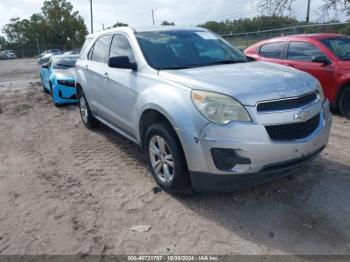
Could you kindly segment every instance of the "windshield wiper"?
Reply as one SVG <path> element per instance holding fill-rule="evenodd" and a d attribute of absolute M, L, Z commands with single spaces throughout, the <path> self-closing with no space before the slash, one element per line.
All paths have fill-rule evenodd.
<path fill-rule="evenodd" d="M 214 65 L 227 64 L 243 63 L 248 62 L 245 60 L 221 60 L 223 61 L 218 61 L 210 63 L 210 64 L 208 62 L 208 65 Z"/>
<path fill-rule="evenodd" d="M 157 70 L 174 70 L 187 69 L 196 67 L 196 65 L 190 65 L 188 66 L 179 66 L 163 67 L 158 67 Z"/>
<path fill-rule="evenodd" d="M 212 62 L 208 63 L 204 63 L 192 64 L 185 66 L 178 66 L 164 67 L 160 67 L 156 69 L 158 70 L 176 70 L 193 68 L 211 66 L 216 65 L 227 64 L 244 63 L 248 61 L 244 60 L 223 60 L 221 61 Z"/>

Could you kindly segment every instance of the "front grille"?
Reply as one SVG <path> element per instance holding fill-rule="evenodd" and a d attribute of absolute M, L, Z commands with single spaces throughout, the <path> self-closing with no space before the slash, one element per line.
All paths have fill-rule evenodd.
<path fill-rule="evenodd" d="M 75 82 L 73 81 L 74 82 L 70 81 L 62 80 L 58 80 L 58 84 L 70 87 L 75 87 Z"/>
<path fill-rule="evenodd" d="M 304 122 L 290 124 L 278 125 L 269 126 L 265 126 L 267 132 L 272 140 L 277 141 L 283 141 L 301 139 L 306 137 L 312 134 L 318 126 L 320 122 L 320 116 L 319 114 L 314 117 Z"/>
<path fill-rule="evenodd" d="M 257 112 L 275 111 L 279 111 L 293 109 L 305 106 L 313 102 L 317 99 L 317 95 L 316 93 L 312 93 L 300 97 L 287 99 L 266 102 L 262 102 L 257 105 Z"/>

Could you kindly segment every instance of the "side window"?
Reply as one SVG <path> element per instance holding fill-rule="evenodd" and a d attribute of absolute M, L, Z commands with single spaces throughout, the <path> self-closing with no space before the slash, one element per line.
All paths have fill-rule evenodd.
<path fill-rule="evenodd" d="M 261 46 L 260 50 L 260 54 L 262 57 L 269 58 L 274 58 L 278 59 L 282 58 L 282 54 L 284 50 L 285 44 L 285 42 L 274 42 L 276 43 L 272 43 L 266 44 Z"/>
<path fill-rule="evenodd" d="M 321 50 L 312 44 L 305 42 L 290 42 L 287 57 L 288 55 L 288 60 L 292 60 L 303 61 L 312 62 L 312 58 L 315 56 L 321 56 L 325 57 L 325 56 Z"/>
<path fill-rule="evenodd" d="M 82 60 L 85 56 L 86 59 L 86 54 L 85 54 L 90 43 L 91 43 L 92 39 L 93 38 L 86 38 L 86 39 L 82 48 L 80 52 L 80 57 Z M 90 52 L 89 52 L 88 57 L 90 60 L 89 56 Z"/>
<path fill-rule="evenodd" d="M 125 36 L 116 34 L 117 35 L 114 35 L 111 47 L 111 49 L 109 57 L 123 56 L 127 56 L 129 58 L 130 62 L 134 62 L 136 61 L 135 58 L 133 51 L 128 39 Z"/>
<path fill-rule="evenodd" d="M 103 36 L 98 39 L 95 43 L 93 49 L 92 48 L 91 60 L 98 62 L 100 62 L 105 63 L 107 59 L 110 47 L 111 38 L 112 36 L 110 35 L 106 35 L 108 36 Z M 89 56 L 90 58 L 90 55 L 91 51 L 90 51 Z"/>

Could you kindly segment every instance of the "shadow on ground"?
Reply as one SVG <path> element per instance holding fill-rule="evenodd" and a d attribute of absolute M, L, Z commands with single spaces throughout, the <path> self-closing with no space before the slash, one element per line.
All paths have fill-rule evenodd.
<path fill-rule="evenodd" d="M 236 192 L 222 194 L 218 193 L 204 194 L 196 194 L 192 196 L 174 195 L 173 197 L 184 206 L 203 217 L 223 227 L 228 231 L 244 239 L 262 246 L 288 253 L 304 254 L 307 249 L 308 254 L 350 254 L 350 207 L 349 203 L 350 195 L 350 166 L 328 159 L 322 155 L 308 165 L 290 172 L 291 176 Z M 120 150 L 129 157 L 134 158 L 137 164 L 148 168 L 142 149 L 128 140 L 107 127 L 101 125 L 94 131 L 104 136 Z"/>

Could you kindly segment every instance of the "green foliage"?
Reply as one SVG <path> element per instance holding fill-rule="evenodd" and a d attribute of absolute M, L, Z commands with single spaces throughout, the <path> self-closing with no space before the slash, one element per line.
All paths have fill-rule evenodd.
<path fill-rule="evenodd" d="M 176 24 L 173 22 L 164 21 L 160 24 L 163 26 L 173 26 Z"/>
<path fill-rule="evenodd" d="M 7 43 L 6 39 L 2 36 L 0 36 L 0 50 L 3 49 L 5 48 L 3 47 L 5 47 Z"/>
<path fill-rule="evenodd" d="M 80 16 L 78 11 L 73 11 L 73 5 L 69 2 L 65 0 L 46 0 L 43 5 L 42 9 L 43 17 L 47 25 L 47 33 L 52 43 L 57 43 L 62 46 L 69 46 L 73 43 L 83 43 L 86 35 L 88 32 L 83 18 Z"/>
<path fill-rule="evenodd" d="M 69 2 L 65 0 L 46 0 L 43 5 L 41 14 L 34 14 L 28 19 L 12 18 L 9 23 L 4 26 L 3 31 L 6 35 L 9 48 L 14 49 L 25 46 L 30 47 L 36 47 L 38 41 L 41 49 L 52 48 L 70 49 L 70 48 L 82 45 L 88 32 L 84 20 L 77 11 L 73 11 L 73 5 Z M 32 48 L 32 52 L 36 51 L 36 48 Z M 22 54 L 26 56 L 31 54 Z"/>
<path fill-rule="evenodd" d="M 122 27 L 127 26 L 129 25 L 122 22 L 118 22 L 114 24 L 113 27 L 113 28 L 118 27 Z"/>
<path fill-rule="evenodd" d="M 209 29 L 220 34 L 238 33 L 259 31 L 263 30 L 279 28 L 293 26 L 297 25 L 301 25 L 302 23 L 293 18 L 288 17 L 274 16 L 257 16 L 259 17 L 241 19 L 233 20 L 227 20 L 222 22 L 210 21 L 198 26 Z"/>

